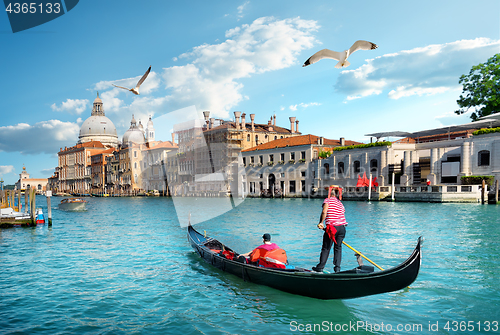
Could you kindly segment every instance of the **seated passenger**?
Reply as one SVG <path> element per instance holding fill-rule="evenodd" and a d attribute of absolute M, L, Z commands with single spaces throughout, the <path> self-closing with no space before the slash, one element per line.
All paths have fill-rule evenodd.
<path fill-rule="evenodd" d="M 259 246 L 252 251 L 241 255 L 245 257 L 249 257 L 249 263 L 257 263 L 259 266 L 275 268 L 286 268 L 287 260 L 286 252 L 282 249 L 278 247 L 275 243 L 271 243 L 271 238 L 270 234 L 266 233 L 262 236 L 263 240 L 263 244 Z"/>

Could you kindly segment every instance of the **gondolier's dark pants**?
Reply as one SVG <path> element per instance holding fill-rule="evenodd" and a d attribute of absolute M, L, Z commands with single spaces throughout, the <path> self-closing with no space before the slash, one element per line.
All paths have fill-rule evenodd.
<path fill-rule="evenodd" d="M 334 226 L 337 231 L 335 235 L 336 243 L 332 240 L 331 240 L 326 231 L 323 236 L 323 242 L 320 256 L 320 260 L 319 264 L 315 267 L 314 271 L 322 271 L 324 268 L 327 262 L 331 248 L 334 246 L 334 260 L 333 258 L 334 271 L 339 273 L 342 256 L 342 242 L 346 234 L 346 229 L 344 224 L 340 226 Z"/>

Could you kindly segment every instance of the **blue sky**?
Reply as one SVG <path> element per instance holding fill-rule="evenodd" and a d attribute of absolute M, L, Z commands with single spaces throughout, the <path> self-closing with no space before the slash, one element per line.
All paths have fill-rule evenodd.
<path fill-rule="evenodd" d="M 96 91 L 100 92 L 106 114 L 116 126 L 120 137 L 128 128 L 132 113 L 145 124 L 150 114 L 154 119 L 181 108 L 193 106 L 199 111 L 210 110 L 213 117 L 233 118 L 233 110 L 256 114 L 256 123 L 265 123 L 276 113 L 278 126 L 289 127 L 288 116 L 298 117 L 301 133 L 368 142 L 367 133 L 393 130 L 412 131 L 468 122 L 468 116 L 455 116 L 456 101 L 461 92 L 459 76 L 500 51 L 500 2 L 496 0 L 460 1 L 279 1 L 164 1 L 84 0 L 68 13 L 46 24 L 13 35 L 5 12 L 0 15 L 0 89 L 2 96 L 0 127 L 0 176 L 8 185 L 16 182 L 24 164 L 32 177 L 43 178 L 50 176 L 57 165 L 57 153 L 60 147 L 71 146 L 77 142 L 80 124 L 89 116 Z M 302 64 L 314 53 L 324 48 L 340 51 L 347 49 L 358 39 L 368 40 L 380 46 L 376 50 L 355 52 L 349 59 L 351 66 L 340 70 L 334 68 L 336 61 L 324 60 L 304 68 Z M 151 64 L 153 70 L 137 95 L 112 87 L 111 83 L 132 87 Z"/>

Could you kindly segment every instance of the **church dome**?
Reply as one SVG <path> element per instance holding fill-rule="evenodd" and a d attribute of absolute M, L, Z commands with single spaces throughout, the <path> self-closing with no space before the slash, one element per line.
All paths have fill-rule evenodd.
<path fill-rule="evenodd" d="M 105 145 L 110 145 L 116 147 L 119 143 L 116 129 L 112 121 L 108 118 L 105 115 L 102 101 L 97 92 L 97 97 L 94 101 L 91 116 L 84 121 L 80 129 L 79 138 L 79 143 L 83 143 L 93 141 L 99 141 Z"/>
<path fill-rule="evenodd" d="M 145 142 L 144 134 L 142 130 L 137 126 L 136 121 L 134 117 L 134 115 L 132 115 L 131 125 L 129 129 L 127 130 L 123 136 L 123 138 L 122 142 L 124 146 L 128 145 L 132 143 L 139 144 L 144 144 Z"/>

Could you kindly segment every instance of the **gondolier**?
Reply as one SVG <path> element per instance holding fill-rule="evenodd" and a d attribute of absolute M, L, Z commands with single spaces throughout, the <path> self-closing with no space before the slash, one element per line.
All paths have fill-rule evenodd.
<path fill-rule="evenodd" d="M 345 219 L 345 208 L 341 202 L 342 196 L 342 188 L 338 186 L 333 185 L 329 187 L 328 196 L 323 203 L 323 207 L 317 227 L 325 231 L 323 237 L 323 241 L 320 256 L 320 262 L 311 270 L 318 272 L 322 272 L 327 262 L 331 248 L 334 246 L 334 257 L 333 261 L 334 267 L 334 272 L 340 272 L 340 267 L 342 255 L 342 242 L 346 234 L 346 227 L 347 223 Z"/>

